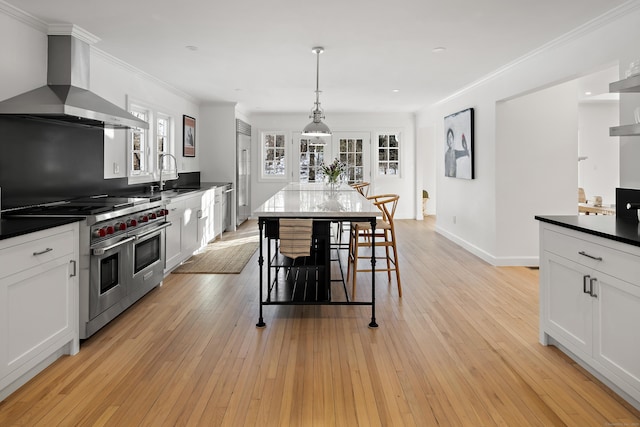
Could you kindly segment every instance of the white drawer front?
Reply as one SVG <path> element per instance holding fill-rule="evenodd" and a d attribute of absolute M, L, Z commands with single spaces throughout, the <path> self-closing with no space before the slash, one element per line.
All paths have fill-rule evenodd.
<path fill-rule="evenodd" d="M 66 255 L 74 253 L 74 236 L 72 231 L 66 231 L 66 232 L 23 243 L 0 250 L 0 255 L 3 265 L 0 276 L 5 277 L 16 273 L 45 263 Z"/>
<path fill-rule="evenodd" d="M 636 255 L 606 246 L 606 239 L 599 239 L 598 243 L 570 236 L 550 230 L 544 229 L 544 235 L 545 249 L 558 255 L 609 275 L 640 286 L 640 257 Z"/>

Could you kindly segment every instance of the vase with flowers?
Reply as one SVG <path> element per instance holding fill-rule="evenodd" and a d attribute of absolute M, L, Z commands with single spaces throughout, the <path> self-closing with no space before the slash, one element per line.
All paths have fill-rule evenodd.
<path fill-rule="evenodd" d="M 346 164 L 342 162 L 335 158 L 333 162 L 327 166 L 322 162 L 321 169 L 325 177 L 325 181 L 331 189 L 335 189 L 341 182 L 346 172 Z"/>

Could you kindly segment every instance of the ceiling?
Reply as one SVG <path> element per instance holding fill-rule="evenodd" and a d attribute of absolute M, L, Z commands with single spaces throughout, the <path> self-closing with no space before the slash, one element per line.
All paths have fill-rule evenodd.
<path fill-rule="evenodd" d="M 320 57 L 320 100 L 326 112 L 412 112 L 438 101 L 504 65 L 620 5 L 627 0 L 447 0 L 327 0 L 320 2 L 293 0 L 238 0 L 232 1 L 176 0 L 7 0 L 10 4 L 47 23 L 67 23 L 76 25 L 100 38 L 97 48 L 163 81 L 202 102 L 215 101 L 237 102 L 244 112 L 298 112 L 311 110 L 314 101 L 316 56 L 311 52 L 312 46 L 323 46 L 326 50 Z M 438 47 L 447 48 L 438 54 L 432 51 Z"/>

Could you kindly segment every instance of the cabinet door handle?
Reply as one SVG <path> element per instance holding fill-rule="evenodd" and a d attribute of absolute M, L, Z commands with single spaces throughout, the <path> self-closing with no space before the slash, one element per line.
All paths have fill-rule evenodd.
<path fill-rule="evenodd" d="M 53 249 L 51 248 L 47 248 L 41 251 L 33 252 L 33 256 L 37 256 L 40 255 L 53 251 Z"/>
<path fill-rule="evenodd" d="M 596 298 L 599 296 L 594 292 L 594 283 L 598 282 L 597 281 L 597 278 L 591 278 L 590 281 L 590 288 L 589 293 L 591 297 Z"/>
<path fill-rule="evenodd" d="M 590 278 L 590 276 L 588 275 L 584 275 L 583 278 L 583 293 L 590 294 L 590 292 L 587 288 L 587 283 Z"/>
<path fill-rule="evenodd" d="M 578 254 L 598 261 L 602 261 L 604 259 L 601 257 L 597 257 L 589 254 L 583 251 L 579 251 Z"/>
<path fill-rule="evenodd" d="M 72 267 L 72 271 L 70 275 L 70 277 L 75 277 L 77 273 L 76 268 L 77 265 L 75 260 L 70 260 L 70 263 Z"/>

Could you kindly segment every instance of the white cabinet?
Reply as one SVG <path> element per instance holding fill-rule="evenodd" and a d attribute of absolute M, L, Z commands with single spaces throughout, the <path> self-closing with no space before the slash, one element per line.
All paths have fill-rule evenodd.
<path fill-rule="evenodd" d="M 79 249 L 78 223 L 74 223 L 0 241 L 0 401 L 63 354 L 76 354 L 79 350 L 78 318 L 79 314 L 77 265 Z"/>
<path fill-rule="evenodd" d="M 181 224 L 182 232 L 182 251 L 185 255 L 190 256 L 201 247 L 200 241 L 202 225 L 201 193 L 199 191 L 198 193 L 185 199 L 185 208 L 183 212 Z"/>
<path fill-rule="evenodd" d="M 587 365 L 633 399 L 637 406 L 640 402 L 640 248 L 600 237 L 541 222 L 540 303 L 540 341 L 547 346 L 551 338 L 571 352 Z"/>
<path fill-rule="evenodd" d="M 166 229 L 165 237 L 166 241 L 165 246 L 165 272 L 169 271 L 179 264 L 182 260 L 181 248 L 182 230 L 181 231 L 182 216 L 185 208 L 185 204 L 183 200 L 175 200 L 167 205 L 168 214 L 167 219 L 172 225 Z"/>
<path fill-rule="evenodd" d="M 173 198 L 167 206 L 168 220 L 172 225 L 167 228 L 165 253 L 166 257 L 165 266 L 165 275 L 205 245 L 213 238 L 213 225 L 214 215 L 212 205 L 213 198 L 210 191 L 200 191 Z"/>
<path fill-rule="evenodd" d="M 217 237 L 215 230 L 216 212 L 214 208 L 215 196 L 214 188 L 201 193 L 200 200 L 202 213 L 200 219 L 200 241 L 202 245 L 205 245 Z"/>

